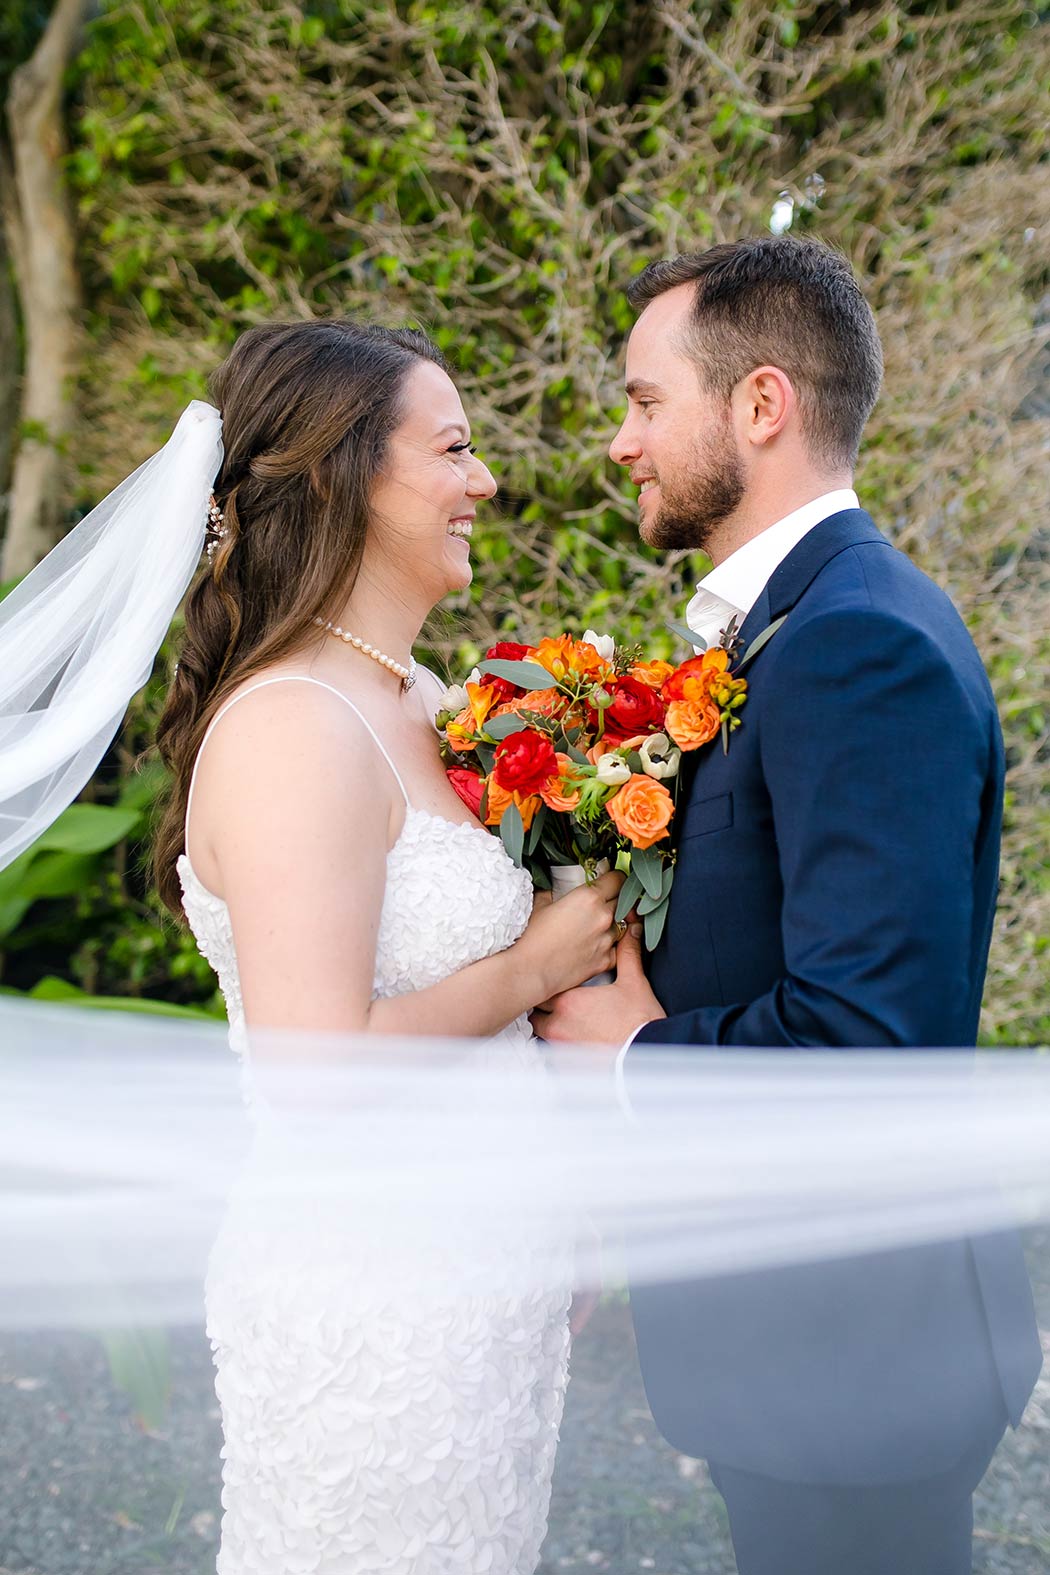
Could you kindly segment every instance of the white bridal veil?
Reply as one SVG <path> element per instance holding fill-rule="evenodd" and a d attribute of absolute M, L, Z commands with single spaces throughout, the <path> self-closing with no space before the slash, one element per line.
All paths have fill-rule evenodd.
<path fill-rule="evenodd" d="M 331 1251 L 357 1255 L 366 1241 L 377 1290 L 424 1261 L 421 1244 L 450 1235 L 472 1244 L 471 1292 L 484 1291 L 491 1246 L 512 1219 L 533 1244 L 518 1269 L 526 1295 L 563 1276 L 567 1227 L 577 1242 L 576 1276 L 585 1284 L 627 1262 L 634 1285 L 824 1261 L 1050 1220 L 1050 1057 L 1034 1052 L 967 1052 L 655 1053 L 631 1077 L 631 1112 L 618 1105 L 588 1050 L 551 1049 L 549 1076 L 511 1074 L 477 1042 L 255 1032 L 250 1114 L 224 1028 L 14 1002 L 0 1002 L 0 1327 L 199 1320 L 207 1252 L 232 1195 L 242 1223 L 254 1217 L 274 1239 L 308 1230 Z M 420 1275 L 417 1294 L 451 1294 Z M 507 1265 L 492 1270 L 506 1290 Z"/>
<path fill-rule="evenodd" d="M 0 869 L 34 841 L 87 783 L 117 730 L 132 696 L 147 681 L 157 652 L 202 554 L 209 493 L 222 458 L 221 419 L 214 406 L 193 400 L 182 415 L 167 444 L 102 500 L 0 604 Z"/>

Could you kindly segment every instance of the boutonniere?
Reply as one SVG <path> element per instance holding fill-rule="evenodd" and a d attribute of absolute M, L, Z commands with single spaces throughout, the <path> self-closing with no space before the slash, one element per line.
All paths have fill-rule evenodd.
<path fill-rule="evenodd" d="M 666 627 L 695 647 L 702 647 L 701 654 L 679 666 L 662 687 L 662 696 L 668 701 L 667 730 L 676 743 L 685 750 L 694 749 L 710 741 L 720 732 L 724 754 L 728 752 L 729 736 L 741 723 L 740 711 L 747 699 L 748 681 L 740 674 L 785 621 L 786 614 L 775 620 L 757 635 L 742 655 L 736 615 L 720 633 L 719 644 L 709 647 L 701 636 L 684 624 L 670 623 Z"/>

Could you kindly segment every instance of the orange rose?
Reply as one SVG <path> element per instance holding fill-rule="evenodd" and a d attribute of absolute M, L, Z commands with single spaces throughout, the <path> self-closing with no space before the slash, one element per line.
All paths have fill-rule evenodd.
<path fill-rule="evenodd" d="M 672 664 L 660 659 L 655 659 L 645 662 L 636 662 L 629 670 L 629 675 L 655 689 L 659 690 L 665 682 L 675 670 Z"/>
<path fill-rule="evenodd" d="M 606 808 L 618 831 L 638 849 L 646 849 L 669 835 L 667 828 L 672 818 L 674 807 L 671 794 L 661 783 L 645 775 L 635 773 L 607 802 Z"/>
<path fill-rule="evenodd" d="M 569 812 L 576 808 L 579 803 L 581 794 L 579 785 L 571 786 L 571 779 L 578 774 L 577 766 L 570 756 L 562 752 L 557 752 L 558 776 L 552 779 L 540 792 L 541 800 L 551 809 L 558 812 Z"/>
<path fill-rule="evenodd" d="M 710 687 L 728 668 L 728 655 L 724 649 L 716 647 L 683 663 L 671 673 L 662 686 L 662 697 L 667 701 L 688 701 L 699 700 L 708 694 Z"/>
<path fill-rule="evenodd" d="M 668 705 L 665 725 L 667 733 L 683 751 L 690 751 L 707 743 L 715 737 L 721 724 L 719 706 L 706 694 L 698 698 L 673 701 Z"/>
<path fill-rule="evenodd" d="M 517 793 L 510 793 L 499 786 L 494 776 L 490 775 L 487 781 L 487 806 L 485 822 L 487 826 L 499 826 L 506 810 L 512 802 L 516 803 L 522 817 L 524 827 L 528 831 L 541 802 L 539 795 L 523 796 Z"/>
<path fill-rule="evenodd" d="M 501 714 L 527 712 L 553 717 L 558 717 L 568 704 L 568 699 L 553 686 L 545 689 L 530 691 L 523 695 L 507 701 L 497 707 L 493 713 L 496 717 Z"/>

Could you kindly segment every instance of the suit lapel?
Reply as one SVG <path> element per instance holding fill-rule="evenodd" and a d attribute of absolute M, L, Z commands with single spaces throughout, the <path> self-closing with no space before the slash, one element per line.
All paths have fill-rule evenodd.
<path fill-rule="evenodd" d="M 740 656 L 744 654 L 753 640 L 776 619 L 790 612 L 824 567 L 840 553 L 861 543 L 878 542 L 892 546 L 865 511 L 850 509 L 830 516 L 813 527 L 779 565 L 745 619 L 740 630 Z M 683 757 L 682 802 L 686 802 L 692 790 L 697 771 L 709 749 L 721 749 L 721 742 L 717 738 L 710 745 Z M 750 663 L 744 674 L 750 678 L 752 669 Z"/>
<path fill-rule="evenodd" d="M 875 542 L 891 545 L 865 511 L 849 509 L 828 517 L 810 530 L 774 571 L 766 588 L 768 599 L 768 623 L 790 610 L 825 566 L 841 552 L 862 543 Z M 752 632 L 758 633 L 763 625 Z"/>
<path fill-rule="evenodd" d="M 744 621 L 740 631 L 740 652 L 742 656 L 756 637 L 773 622 L 790 611 L 823 568 L 839 553 L 863 542 L 880 542 L 891 545 L 863 510 L 847 510 L 831 516 L 814 526 L 778 566 Z"/>

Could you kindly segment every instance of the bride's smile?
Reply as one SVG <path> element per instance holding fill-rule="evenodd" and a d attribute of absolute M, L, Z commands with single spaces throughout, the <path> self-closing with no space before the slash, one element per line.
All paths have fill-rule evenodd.
<path fill-rule="evenodd" d="M 457 389 L 446 373 L 434 363 L 421 361 L 406 379 L 402 402 L 402 420 L 391 437 L 387 461 L 373 491 L 372 505 L 375 528 L 372 545 L 366 549 L 365 574 L 370 570 L 369 559 L 382 560 L 384 579 L 393 567 L 400 576 L 411 578 L 415 595 L 426 594 L 432 605 L 449 593 L 464 589 L 471 582 L 470 543 L 477 503 L 494 497 L 497 483 L 474 451 L 469 424 Z"/>

